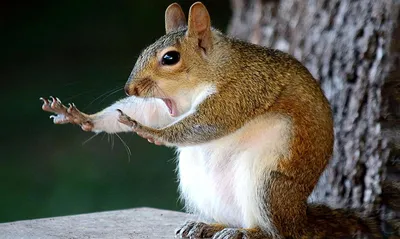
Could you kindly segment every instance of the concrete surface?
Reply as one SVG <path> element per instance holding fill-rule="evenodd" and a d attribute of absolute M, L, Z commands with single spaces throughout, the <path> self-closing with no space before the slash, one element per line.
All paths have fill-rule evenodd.
<path fill-rule="evenodd" d="M 7 239 L 21 238 L 32 239 L 44 239 L 55 238 L 70 239 L 74 238 L 79 239 L 95 238 L 136 239 L 145 239 L 174 238 L 174 230 L 187 220 L 191 219 L 195 219 L 193 215 L 189 215 L 184 213 L 171 211 L 148 208 L 137 208 L 126 210 L 95 213 L 51 218 L 1 223 L 0 226 L 0 239 Z"/>

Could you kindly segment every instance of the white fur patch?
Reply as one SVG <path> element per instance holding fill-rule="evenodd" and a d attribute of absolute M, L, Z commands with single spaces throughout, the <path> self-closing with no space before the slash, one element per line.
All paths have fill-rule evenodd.
<path fill-rule="evenodd" d="M 199 104 L 204 101 L 207 97 L 216 92 L 216 87 L 213 85 L 205 84 L 197 87 L 190 91 L 186 91 L 186 93 L 181 95 L 175 99 L 177 106 L 182 114 L 176 117 L 172 117 L 169 113 L 168 108 L 162 100 L 157 98 L 149 98 L 145 99 L 140 97 L 130 96 L 118 101 L 112 105 L 97 113 L 91 116 L 94 126 L 93 132 L 99 133 L 102 132 L 110 133 L 127 132 L 132 131 L 131 128 L 118 122 L 119 113 L 118 113 L 117 109 L 121 109 L 126 114 L 140 123 L 146 126 L 154 128 L 162 128 L 175 123 L 181 120 L 195 112 Z"/>
<path fill-rule="evenodd" d="M 117 102 L 92 116 L 94 127 L 93 131 L 97 133 L 102 132 L 110 133 L 125 132 L 132 132 L 131 128 L 118 122 L 119 113 L 116 109 L 121 109 L 125 113 L 140 123 L 150 127 L 157 128 L 164 127 L 174 121 L 174 117 L 171 117 L 165 104 L 161 99 L 153 98 L 146 99 L 133 96 L 129 96 Z"/>
<path fill-rule="evenodd" d="M 174 123 L 175 123 L 194 113 L 197 109 L 198 105 L 203 102 L 206 98 L 213 94 L 217 92 L 216 88 L 214 85 L 208 84 L 204 84 L 195 88 L 191 91 L 185 91 L 178 95 L 175 99 L 179 112 L 183 112 L 180 116 L 176 117 Z"/>
<path fill-rule="evenodd" d="M 277 233 L 268 216 L 268 212 L 264 214 L 260 209 L 264 199 L 258 190 L 263 188 L 268 179 L 266 172 L 276 169 L 278 160 L 288 155 L 291 132 L 291 121 L 283 116 L 275 114 L 267 114 L 253 120 L 232 134 L 205 144 L 178 148 L 179 156 L 178 170 L 179 174 L 181 195 L 184 200 L 189 211 L 199 214 L 208 219 L 231 226 L 249 228 L 258 226 L 273 234 Z"/>

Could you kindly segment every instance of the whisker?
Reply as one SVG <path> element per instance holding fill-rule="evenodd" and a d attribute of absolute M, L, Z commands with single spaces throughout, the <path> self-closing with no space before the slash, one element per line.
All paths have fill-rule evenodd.
<path fill-rule="evenodd" d="M 146 105 L 145 100 L 147 99 L 141 98 L 139 102 L 141 103 L 136 102 L 136 106 L 133 107 L 136 109 L 135 115 L 137 112 L 137 118 L 143 118 L 144 113 L 145 111 Z"/>
<path fill-rule="evenodd" d="M 148 88 L 146 96 L 149 97 L 154 97 L 154 88 L 155 84 L 154 81 L 152 81 Z"/>
<path fill-rule="evenodd" d="M 78 84 L 83 83 L 80 81 L 76 81 L 72 82 L 69 82 L 63 85 L 63 87 L 65 87 Z"/>
<path fill-rule="evenodd" d="M 154 89 L 155 90 L 161 95 L 161 97 L 165 98 L 169 98 L 162 90 L 157 84 L 155 84 Z M 160 127 L 162 119 L 161 118 L 157 118 L 158 124 Z M 154 98 L 153 103 L 154 104 L 156 104 L 156 100 Z M 158 109 L 156 110 L 160 110 L 162 109 Z"/>
<path fill-rule="evenodd" d="M 115 134 L 120 140 L 124 146 L 127 152 L 128 156 L 128 159 L 130 163 L 130 158 L 132 154 L 131 155 L 131 151 L 130 149 L 123 139 L 116 133 Z"/>
<path fill-rule="evenodd" d="M 146 87 L 146 89 L 142 91 L 145 92 L 143 94 L 143 98 L 144 98 L 147 99 L 145 98 L 150 98 L 150 94 L 149 93 L 151 86 L 150 82 Z"/>
<path fill-rule="evenodd" d="M 161 96 L 167 98 L 171 98 L 160 88 L 162 87 L 159 87 L 156 83 L 155 86 L 154 86 L 158 92 Z"/>
<path fill-rule="evenodd" d="M 141 91 L 138 92 L 139 95 L 142 95 L 140 94 L 148 90 L 148 87 L 151 86 L 152 82 L 151 80 L 148 80 L 143 83 L 143 87 L 142 87 Z"/>
<path fill-rule="evenodd" d="M 102 97 L 110 93 L 110 92 L 114 92 L 117 88 L 117 92 L 118 91 L 122 89 L 120 85 L 116 87 L 115 87 L 112 89 L 104 93 L 97 97 L 88 104 L 87 104 L 83 110 L 87 109 L 90 106 L 96 101 Z"/>
<path fill-rule="evenodd" d="M 161 91 L 158 86 L 153 87 L 156 88 L 154 89 L 158 91 L 156 92 L 162 96 L 160 97 L 162 97 L 165 98 L 163 97 L 167 98 L 169 98 L 165 96 L 167 95 L 163 94 L 165 93 Z"/>
<path fill-rule="evenodd" d="M 114 145 L 115 141 L 114 138 L 115 140 L 114 134 L 111 134 L 111 149 L 113 150 L 114 149 Z"/>
<path fill-rule="evenodd" d="M 66 101 L 71 101 L 71 100 L 83 95 L 87 94 L 88 93 L 93 91 L 93 89 L 91 90 L 87 90 L 81 93 L 68 97 L 63 99 L 63 101 L 68 102 Z"/>
<path fill-rule="evenodd" d="M 112 95 L 124 89 L 123 88 L 122 86 L 120 89 L 116 89 L 116 90 L 110 93 L 102 99 L 99 103 L 100 104 L 101 103 L 106 99 Z"/>
<path fill-rule="evenodd" d="M 98 133 L 95 134 L 83 142 L 82 145 L 84 145 L 88 142 L 100 134 Z"/>

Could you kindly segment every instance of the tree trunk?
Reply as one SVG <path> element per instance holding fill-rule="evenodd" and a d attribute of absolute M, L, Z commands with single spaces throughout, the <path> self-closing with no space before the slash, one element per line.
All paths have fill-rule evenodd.
<path fill-rule="evenodd" d="M 400 38 L 400 30 L 398 26 L 400 2 L 395 0 L 380 1 L 376 0 L 231 0 L 233 7 L 233 16 L 229 29 L 230 34 L 241 39 L 288 52 L 302 62 L 319 82 L 331 104 L 334 113 L 335 129 L 335 149 L 330 164 L 313 193 L 312 200 L 325 203 L 335 207 L 361 208 L 368 213 L 379 211 L 385 219 L 399 218 L 398 208 L 399 195 L 395 185 L 399 185 L 400 165 L 400 98 L 399 63 L 400 44 L 392 40 Z"/>

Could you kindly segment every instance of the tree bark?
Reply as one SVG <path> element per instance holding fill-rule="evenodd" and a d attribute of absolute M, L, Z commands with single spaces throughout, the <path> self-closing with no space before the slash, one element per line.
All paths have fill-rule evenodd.
<path fill-rule="evenodd" d="M 319 82 L 326 96 L 329 100 L 334 114 L 335 128 L 335 139 L 334 154 L 329 165 L 310 199 L 327 204 L 334 207 L 361 208 L 367 213 L 380 211 L 385 219 L 399 218 L 399 197 L 398 190 L 400 170 L 400 80 L 400 71 L 396 69 L 399 64 L 400 44 L 393 40 L 400 38 L 399 19 L 400 2 L 395 0 L 378 1 L 374 0 L 231 0 L 233 7 L 233 16 L 228 30 L 230 34 L 241 39 L 288 52 L 302 62 Z"/>

